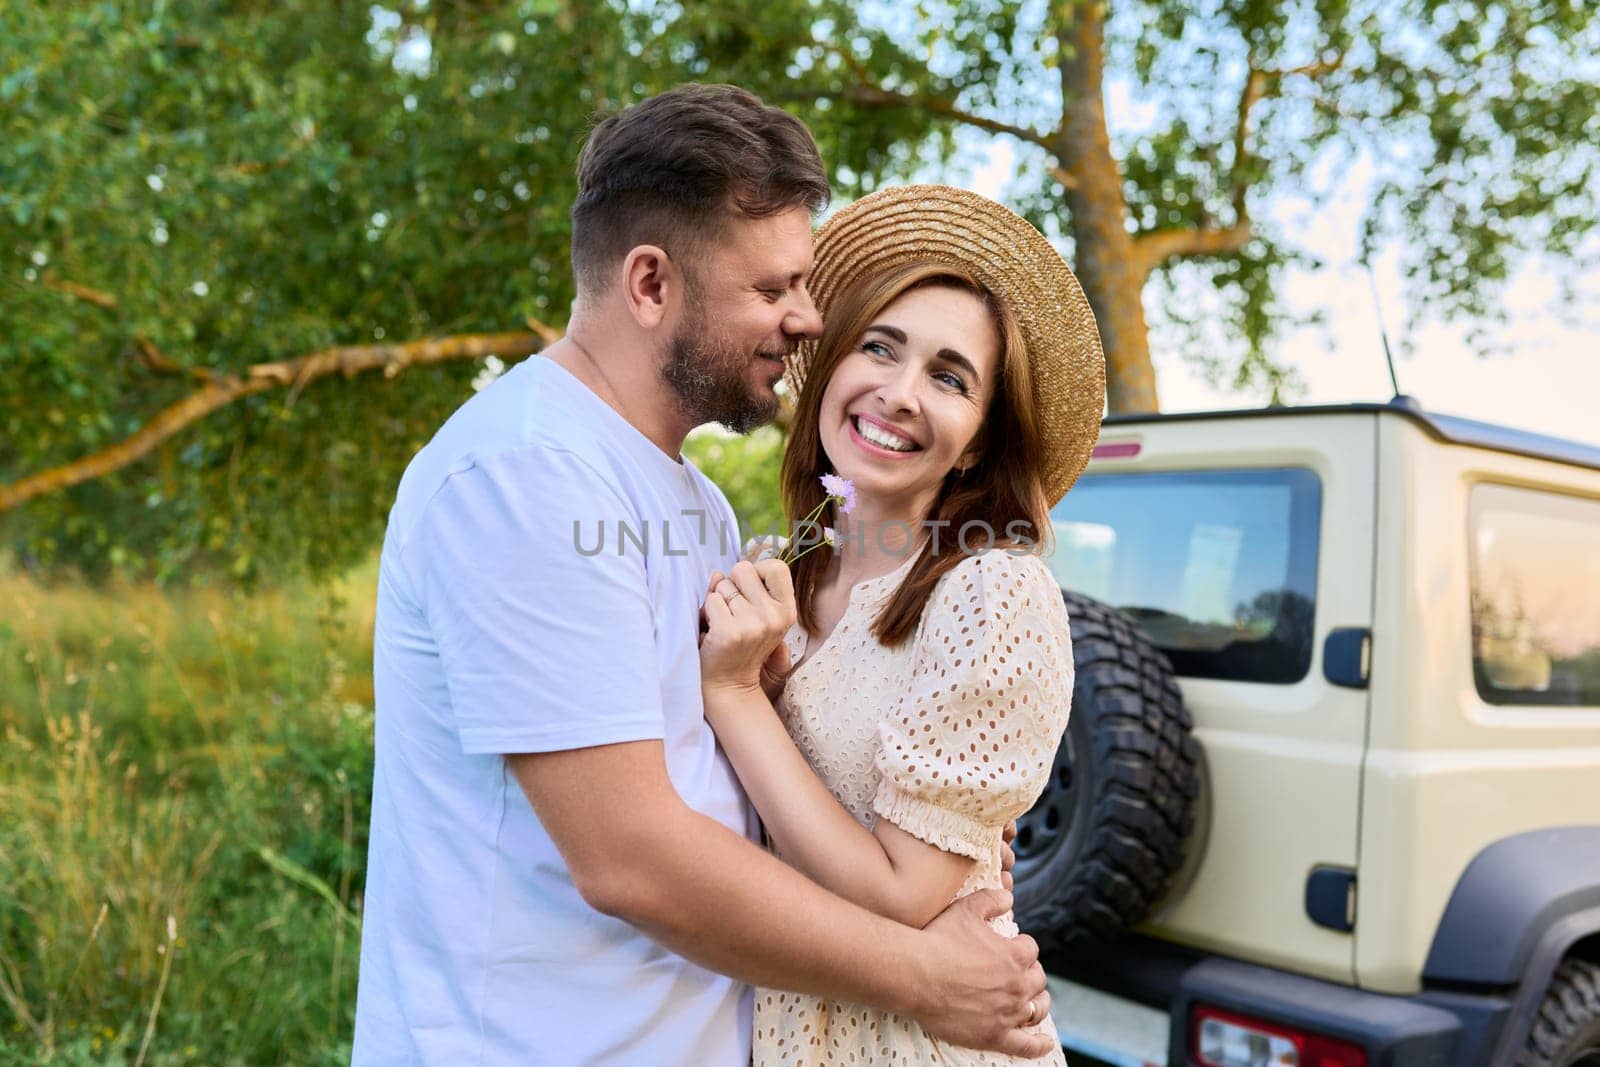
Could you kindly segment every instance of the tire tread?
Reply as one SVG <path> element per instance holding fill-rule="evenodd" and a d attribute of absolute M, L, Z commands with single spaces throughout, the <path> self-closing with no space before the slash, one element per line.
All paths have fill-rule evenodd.
<path fill-rule="evenodd" d="M 1143 919 L 1184 860 L 1184 842 L 1194 827 L 1193 804 L 1200 792 L 1199 749 L 1191 735 L 1192 718 L 1183 703 L 1168 660 L 1119 612 L 1080 594 L 1063 592 L 1070 618 L 1076 675 L 1073 715 L 1090 715 L 1090 752 L 1077 754 L 1092 761 L 1094 787 L 1089 816 L 1086 846 L 1068 859 L 1064 870 L 1050 863 L 1037 873 L 1055 884 L 1029 894 L 1019 885 L 1017 922 L 1047 950 L 1067 948 L 1086 940 L 1101 940 Z"/>
<path fill-rule="evenodd" d="M 1580 958 L 1568 958 L 1558 966 L 1536 1015 L 1527 1040 L 1516 1062 L 1516 1067 L 1564 1067 L 1572 1053 L 1580 1047 L 1600 1048 L 1600 966 Z"/>

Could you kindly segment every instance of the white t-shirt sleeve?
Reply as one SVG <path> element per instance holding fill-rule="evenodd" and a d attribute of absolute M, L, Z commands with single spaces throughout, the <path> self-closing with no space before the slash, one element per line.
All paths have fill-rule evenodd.
<path fill-rule="evenodd" d="M 466 755 L 554 751 L 665 737 L 651 600 L 642 552 L 593 551 L 599 522 L 612 532 L 620 520 L 638 527 L 639 519 L 607 481 L 574 454 L 545 446 L 526 446 L 479 459 L 449 476 L 424 510 L 404 551 L 405 565 L 441 656 L 454 722 Z"/>

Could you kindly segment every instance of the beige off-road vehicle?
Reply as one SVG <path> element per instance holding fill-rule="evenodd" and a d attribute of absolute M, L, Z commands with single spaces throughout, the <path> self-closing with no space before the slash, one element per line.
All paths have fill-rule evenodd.
<path fill-rule="evenodd" d="M 1053 1010 L 1067 1048 L 1113 1064 L 1223 1067 L 1396 1065 L 1600 1067 L 1600 449 L 1428 413 L 1402 398 L 1390 404 L 1107 419 L 1090 469 L 1056 510 L 1053 567 L 1072 613 L 1077 677 L 1072 718 L 1049 789 L 1018 826 L 1018 920 L 1041 941 L 1055 996 Z"/>

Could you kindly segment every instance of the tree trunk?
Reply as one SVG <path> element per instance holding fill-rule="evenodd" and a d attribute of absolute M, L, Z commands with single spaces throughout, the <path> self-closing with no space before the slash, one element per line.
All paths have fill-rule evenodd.
<path fill-rule="evenodd" d="M 1108 409 L 1111 413 L 1157 411 L 1159 406 L 1142 298 L 1147 273 L 1129 230 L 1120 168 L 1111 151 L 1103 104 L 1103 6 L 1096 0 L 1060 3 L 1056 8 L 1064 114 L 1056 151 L 1064 169 L 1078 180 L 1065 192 L 1077 254 L 1076 273 L 1095 312 L 1107 362 Z"/>

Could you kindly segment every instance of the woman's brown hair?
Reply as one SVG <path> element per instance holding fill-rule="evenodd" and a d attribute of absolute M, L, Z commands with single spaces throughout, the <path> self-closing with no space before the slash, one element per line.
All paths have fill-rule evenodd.
<path fill-rule="evenodd" d="M 883 646 L 898 646 L 912 636 L 938 580 L 978 545 L 961 534 L 968 523 L 982 523 L 985 544 L 1002 549 L 1028 547 L 1049 535 L 1050 525 L 1040 474 L 1041 440 L 1032 400 L 1032 379 L 1023 336 L 1014 315 L 974 278 L 958 268 L 934 262 L 912 262 L 864 279 L 836 299 L 805 375 L 780 476 L 784 508 L 791 525 L 822 503 L 825 494 L 819 478 L 833 470 L 821 442 L 819 423 L 822 396 L 839 362 L 854 349 L 868 326 L 895 300 L 914 289 L 937 286 L 966 290 L 981 299 L 989 310 L 1000 342 L 999 373 L 977 438 L 978 461 L 964 472 L 951 471 L 928 514 L 929 536 L 907 574 L 874 623 L 872 632 Z M 817 632 L 813 596 L 832 559 L 832 548 L 824 547 L 803 555 L 792 567 L 799 620 L 811 634 Z M 821 519 L 828 526 L 840 525 L 831 505 Z"/>

